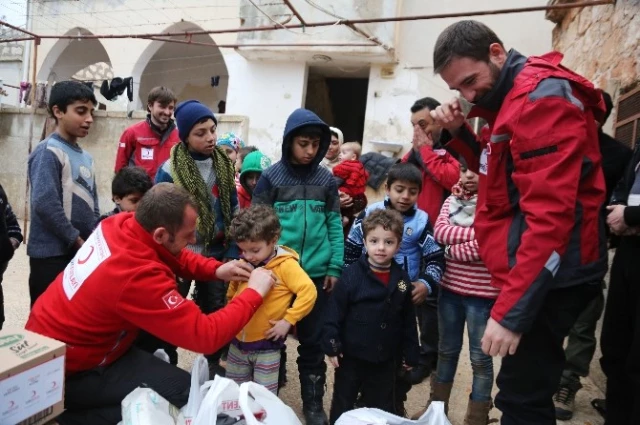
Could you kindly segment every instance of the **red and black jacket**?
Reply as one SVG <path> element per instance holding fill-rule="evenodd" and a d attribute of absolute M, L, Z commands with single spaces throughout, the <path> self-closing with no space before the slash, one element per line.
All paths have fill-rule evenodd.
<path fill-rule="evenodd" d="M 475 105 L 467 118 L 479 116 L 487 120 L 488 128 L 479 140 L 466 126 L 447 145 L 465 158 L 470 168 L 480 174 L 478 207 L 474 224 L 481 256 L 492 276 L 492 285 L 502 289 L 491 313 L 492 318 L 508 329 L 521 333 L 530 328 L 549 290 L 589 283 L 600 283 L 607 270 L 606 240 L 604 218 L 600 212 L 605 200 L 605 185 L 601 165 L 596 119 L 601 119 L 604 113 L 604 103 L 600 93 L 589 81 L 560 65 L 562 55 L 554 52 L 538 57 L 527 58 L 512 50 L 491 93 L 483 99 L 488 109 Z"/>

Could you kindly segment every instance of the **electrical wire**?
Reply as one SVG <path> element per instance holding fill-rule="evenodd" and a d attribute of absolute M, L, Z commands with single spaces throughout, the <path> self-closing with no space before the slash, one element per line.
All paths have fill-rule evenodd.
<path fill-rule="evenodd" d="M 314 32 L 315 33 L 301 32 L 293 31 L 285 26 L 281 23 L 276 20 L 262 9 L 252 0 L 248 0 L 260 13 L 266 17 L 272 22 L 283 29 L 289 32 L 297 35 L 314 36 L 319 35 L 325 33 L 330 30 L 339 25 L 340 25 L 341 21 L 340 19 L 336 21 L 333 25 L 329 26 L 326 30 Z M 294 17 L 291 13 L 289 16 Z"/>

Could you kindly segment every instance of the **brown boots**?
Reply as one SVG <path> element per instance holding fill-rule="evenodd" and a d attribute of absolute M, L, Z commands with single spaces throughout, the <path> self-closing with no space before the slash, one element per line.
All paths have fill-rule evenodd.
<path fill-rule="evenodd" d="M 486 425 L 498 422 L 498 419 L 489 419 L 489 411 L 493 408 L 493 404 L 491 400 L 487 401 L 474 401 L 469 398 L 466 414 L 464 420 L 464 425 Z M 411 417 L 411 420 L 417 420 L 426 412 L 432 401 L 441 401 L 445 403 L 445 413 L 448 414 L 449 401 L 453 383 L 438 383 L 435 379 L 435 374 L 432 374 L 430 381 L 431 390 L 429 399 L 425 407 Z"/>
<path fill-rule="evenodd" d="M 440 383 L 436 382 L 435 378 L 435 374 L 432 374 L 430 380 L 430 396 L 428 401 L 424 409 L 422 409 L 411 417 L 411 420 L 416 420 L 420 418 L 426 411 L 430 405 L 432 401 L 441 401 L 445 403 L 445 413 L 448 413 L 448 405 L 453 383 Z"/>
<path fill-rule="evenodd" d="M 493 404 L 491 400 L 487 401 L 474 401 L 469 399 L 467 410 L 464 420 L 464 425 L 485 425 L 498 422 L 498 419 L 489 419 L 489 412 L 492 408 Z"/>

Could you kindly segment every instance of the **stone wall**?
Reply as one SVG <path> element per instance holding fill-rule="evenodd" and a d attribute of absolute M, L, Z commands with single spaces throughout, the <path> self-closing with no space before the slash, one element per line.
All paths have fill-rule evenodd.
<path fill-rule="evenodd" d="M 31 108 L 17 108 L 0 105 L 0 181 L 6 192 L 9 200 L 18 216 L 24 218 L 27 175 L 27 167 L 29 132 L 33 122 L 32 148 L 36 146 L 41 137 L 47 116 L 45 110 L 39 110 L 33 115 Z M 78 143 L 91 154 L 95 161 L 95 171 L 99 191 L 100 209 L 103 213 L 114 208 L 111 199 L 111 183 L 118 141 L 124 129 L 146 117 L 146 113 L 142 111 L 134 112 L 131 118 L 127 118 L 125 112 L 116 112 L 96 111 L 94 123 L 88 136 Z M 217 115 L 220 134 L 229 131 L 235 132 L 245 139 L 248 132 L 248 118 L 242 116 L 224 115 Z"/>
<path fill-rule="evenodd" d="M 607 91 L 617 99 L 620 90 L 627 91 L 640 81 L 640 0 L 617 0 L 616 4 L 554 11 L 547 13 L 547 18 L 556 24 L 553 33 L 553 47 L 565 55 L 563 64 L 589 79 L 597 86 Z M 550 4 L 575 2 L 573 0 L 550 0 Z"/>

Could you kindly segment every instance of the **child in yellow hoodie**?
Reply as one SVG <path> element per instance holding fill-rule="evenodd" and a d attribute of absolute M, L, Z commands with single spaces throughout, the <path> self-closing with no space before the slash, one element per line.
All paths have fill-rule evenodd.
<path fill-rule="evenodd" d="M 241 250 L 243 259 L 255 267 L 263 267 L 273 272 L 276 278 L 276 284 L 265 298 L 263 303 L 246 326 L 231 342 L 227 359 L 226 377 L 239 384 L 249 381 L 253 381 L 264 386 L 277 395 L 278 381 L 282 347 L 291 328 L 311 311 L 317 298 L 316 287 L 299 264 L 299 256 L 294 250 L 277 244 L 282 229 L 278 218 L 271 206 L 261 205 L 253 205 L 247 209 L 240 210 L 230 225 L 231 237 Z M 247 286 L 247 282 L 231 281 L 226 296 L 230 300 L 242 292 Z M 295 294 L 295 302 L 291 303 Z"/>

